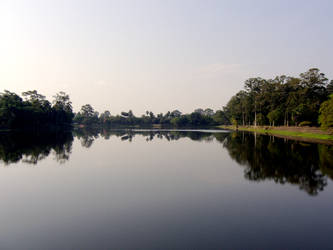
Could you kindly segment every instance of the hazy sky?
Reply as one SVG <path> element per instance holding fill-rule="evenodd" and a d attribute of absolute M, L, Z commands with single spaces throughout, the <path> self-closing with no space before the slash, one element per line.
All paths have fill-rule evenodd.
<path fill-rule="evenodd" d="M 19 93 L 35 89 L 50 98 L 58 91 L 64 91 L 70 94 L 76 112 L 84 104 L 89 103 L 98 111 L 110 110 L 112 114 L 131 109 L 139 116 L 148 109 L 156 113 L 176 109 L 187 113 L 199 107 L 217 109 L 226 104 L 230 97 L 242 88 L 245 80 L 250 77 L 259 76 L 269 78 L 282 74 L 297 75 L 312 67 L 319 67 L 331 80 L 333 76 L 333 14 L 333 1 L 279 0 L 246 1 L 174 0 L 101 1 L 95 0 L 28 0 L 24 1 L 8 0 L 0 0 L 0 91 L 6 89 Z"/>

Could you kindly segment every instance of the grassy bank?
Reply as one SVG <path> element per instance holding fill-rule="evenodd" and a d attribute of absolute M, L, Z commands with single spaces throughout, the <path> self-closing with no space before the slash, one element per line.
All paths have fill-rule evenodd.
<path fill-rule="evenodd" d="M 217 127 L 220 127 L 218 128 L 233 130 L 247 131 L 260 133 L 264 134 L 277 135 L 288 137 L 295 137 L 312 139 L 327 140 L 332 140 L 333 142 L 333 135 L 325 132 L 323 131 L 316 131 L 312 132 L 302 131 L 305 129 L 300 128 L 298 129 L 294 127 L 290 127 L 290 129 L 283 127 L 283 129 L 279 129 L 279 127 L 260 127 L 238 126 L 238 128 L 235 127 L 237 126 L 228 126 L 222 125 Z"/>

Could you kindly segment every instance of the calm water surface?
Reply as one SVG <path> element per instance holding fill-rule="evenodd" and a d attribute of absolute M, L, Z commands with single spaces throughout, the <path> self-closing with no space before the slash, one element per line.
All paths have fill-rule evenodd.
<path fill-rule="evenodd" d="M 18 134 L 0 134 L 0 249 L 249 249 L 323 249 L 332 248 L 331 238 L 333 226 L 333 146 L 300 142 L 247 133 L 232 133 L 225 131 L 91 131 L 77 130 L 72 133 L 65 133 L 34 135 Z"/>

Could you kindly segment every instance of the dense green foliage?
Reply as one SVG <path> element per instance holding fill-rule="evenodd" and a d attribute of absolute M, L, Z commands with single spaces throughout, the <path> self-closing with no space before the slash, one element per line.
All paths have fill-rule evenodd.
<path fill-rule="evenodd" d="M 110 111 L 105 111 L 100 114 L 94 110 L 92 106 L 88 104 L 82 106 L 81 110 L 75 115 L 74 120 L 75 123 L 89 126 L 96 125 L 104 127 L 121 126 L 152 126 L 156 125 L 163 126 L 186 127 L 208 126 L 221 124 L 227 121 L 224 112 L 220 111 L 215 112 L 209 108 L 205 110 L 201 109 L 197 109 L 193 112 L 189 114 L 182 114 L 179 110 L 170 111 L 164 114 L 161 113 L 157 115 L 150 111 L 146 111 L 146 113 L 140 117 L 136 117 L 131 110 L 127 112 L 121 112 L 121 115 L 112 116 Z"/>
<path fill-rule="evenodd" d="M 330 97 L 330 99 L 322 103 L 320 109 L 320 113 L 318 122 L 320 123 L 323 128 L 333 128 L 333 94 L 331 94 Z"/>
<path fill-rule="evenodd" d="M 319 69 L 313 68 L 302 74 L 298 77 L 278 76 L 273 79 L 251 78 L 245 81 L 244 89 L 231 98 L 224 110 L 229 120 L 236 125 L 290 125 L 298 126 L 313 125 L 318 125 L 318 119 L 320 106 L 328 97 L 333 90 L 333 84 L 332 80 L 328 85 L 328 80 L 323 73 L 320 73 Z M 329 104 L 326 109 L 323 108 L 322 117 L 319 122 L 324 121 L 324 117 L 327 113 L 327 109 L 333 110 Z"/>
<path fill-rule="evenodd" d="M 244 88 L 231 98 L 227 105 L 221 110 L 215 112 L 211 109 L 197 109 L 189 114 L 182 114 L 179 110 L 170 111 L 164 114 L 160 113 L 156 115 L 150 111 L 139 117 L 135 116 L 131 110 L 123 112 L 119 115 L 111 115 L 110 111 L 105 111 L 100 114 L 89 104 L 83 105 L 80 111 L 74 116 L 70 99 L 66 93 L 61 92 L 56 95 L 52 104 L 36 91 L 28 91 L 23 93 L 24 100 L 16 94 L 8 91 L 0 94 L 0 129 L 27 128 L 34 128 L 69 125 L 73 121 L 78 125 L 100 127 L 133 126 L 148 127 L 152 126 L 179 127 L 203 127 L 219 125 L 255 125 L 314 126 L 321 125 L 324 129 L 333 128 L 333 97 L 328 101 L 329 95 L 333 93 L 333 80 L 329 84 L 326 76 L 314 67 L 298 77 L 278 76 L 273 79 L 251 78 L 245 81 Z"/>
<path fill-rule="evenodd" d="M 28 91 L 21 94 L 25 97 L 25 101 L 17 94 L 7 91 L 0 94 L 0 128 L 5 129 L 27 129 L 31 128 L 33 129 L 48 128 L 52 126 L 62 126 L 71 125 L 74 114 L 73 115 L 71 102 L 68 95 L 63 92 L 59 92 L 55 97 L 52 105 L 46 98 L 35 90 L 33 91 Z"/>

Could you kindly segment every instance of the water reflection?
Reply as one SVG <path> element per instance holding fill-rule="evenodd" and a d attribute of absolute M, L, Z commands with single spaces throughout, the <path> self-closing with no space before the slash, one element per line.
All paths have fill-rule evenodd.
<path fill-rule="evenodd" d="M 287 140 L 271 136 L 257 135 L 250 133 L 241 132 L 239 133 L 233 133 L 224 141 L 223 145 L 228 151 L 230 156 L 239 164 L 245 166 L 245 178 L 252 181 L 256 181 L 273 180 L 277 183 L 284 184 L 286 183 L 298 185 L 300 189 L 304 190 L 311 195 L 315 195 L 322 191 L 327 184 L 327 177 L 332 178 L 333 164 L 333 150 L 332 146 L 312 143 L 307 143 L 291 140 Z"/>
<path fill-rule="evenodd" d="M 90 148 L 92 145 L 95 139 L 99 138 L 99 134 L 101 133 L 101 130 L 96 128 L 84 128 L 80 129 L 75 129 L 73 132 L 74 136 L 78 138 L 80 141 L 82 146 L 88 148 Z"/>
<path fill-rule="evenodd" d="M 70 157 L 73 139 L 73 136 L 71 132 L 63 132 L 59 133 L 53 132 L 55 133 L 4 133 L 0 134 L 0 161 L 7 165 L 21 161 L 25 163 L 32 164 L 36 164 L 40 161 L 48 157 L 52 152 L 57 162 L 62 163 L 66 162 Z"/>
<path fill-rule="evenodd" d="M 277 183 L 282 184 L 288 183 L 293 185 L 297 185 L 300 189 L 311 195 L 316 195 L 321 191 L 323 191 L 328 182 L 328 178 L 333 179 L 333 146 L 314 143 L 307 143 L 291 140 L 282 139 L 264 135 L 256 135 L 252 133 L 240 132 L 229 133 L 216 131 L 193 131 L 139 130 L 111 130 L 89 129 L 76 129 L 71 132 L 64 133 L 31 134 L 15 133 L 3 133 L 0 137 L 0 161 L 7 165 L 21 161 L 25 163 L 35 164 L 49 156 L 52 151 L 56 160 L 60 163 L 68 162 L 71 152 L 72 144 L 74 135 L 80 142 L 82 146 L 87 148 L 91 147 L 96 139 L 101 137 L 108 141 L 111 137 L 117 138 L 120 142 L 131 142 L 137 137 L 143 137 L 148 142 L 155 140 L 177 141 L 183 138 L 187 138 L 195 141 L 216 142 L 222 145 L 228 152 L 231 158 L 235 160 L 238 164 L 245 167 L 244 173 L 244 177 L 251 181 L 259 182 L 267 180 L 272 180 Z"/>
<path fill-rule="evenodd" d="M 212 141 L 215 137 L 219 137 L 218 133 L 198 131 L 193 131 L 160 130 L 102 130 L 91 128 L 83 128 L 79 129 L 75 129 L 74 134 L 80 141 L 82 146 L 87 148 L 91 147 L 95 139 L 99 138 L 100 136 L 108 141 L 112 136 L 120 138 L 121 141 L 125 141 L 132 142 L 135 136 L 140 136 L 144 137 L 147 142 L 156 139 L 165 139 L 171 141 L 178 140 L 182 138 L 189 138 L 195 141 Z M 227 133 L 223 133 L 224 139 L 227 135 Z"/>

